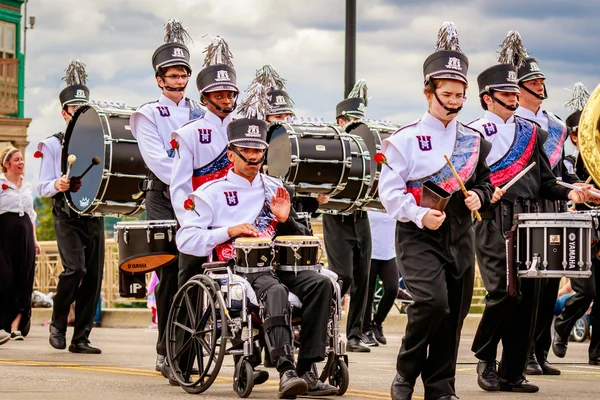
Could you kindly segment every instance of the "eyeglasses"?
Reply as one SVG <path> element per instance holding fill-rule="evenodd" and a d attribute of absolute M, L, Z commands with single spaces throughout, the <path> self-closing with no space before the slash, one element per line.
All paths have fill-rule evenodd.
<path fill-rule="evenodd" d="M 189 74 L 181 75 L 173 74 L 175 75 L 166 75 L 163 77 L 176 80 L 182 79 L 183 80 L 188 80 L 189 78 Z"/>

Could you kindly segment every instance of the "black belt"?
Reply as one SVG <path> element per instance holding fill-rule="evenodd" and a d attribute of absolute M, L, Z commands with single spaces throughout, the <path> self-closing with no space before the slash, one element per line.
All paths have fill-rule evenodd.
<path fill-rule="evenodd" d="M 513 220 L 515 215 L 525 213 L 536 213 L 540 212 L 540 203 L 534 199 L 527 199 L 517 198 L 514 203 L 502 200 L 493 208 L 488 210 L 482 214 L 482 218 L 488 220 L 494 220 L 503 233 L 511 229 Z"/>
<path fill-rule="evenodd" d="M 141 184 L 140 190 L 144 191 L 164 191 L 168 192 L 169 190 L 169 185 L 167 185 L 159 179 L 155 178 L 156 179 L 145 179 Z"/>

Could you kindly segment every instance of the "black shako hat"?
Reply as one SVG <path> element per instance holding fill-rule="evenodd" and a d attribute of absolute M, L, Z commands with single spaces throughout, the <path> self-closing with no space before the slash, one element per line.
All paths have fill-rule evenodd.
<path fill-rule="evenodd" d="M 240 147 L 262 149 L 269 148 L 266 140 L 268 127 L 266 122 L 264 120 L 256 118 L 241 118 L 230 122 L 227 128 L 228 144 Z"/>
<path fill-rule="evenodd" d="M 152 65 L 155 73 L 159 74 L 162 68 L 174 66 L 183 66 L 190 74 L 192 71 L 190 60 L 190 54 L 186 44 L 191 38 L 179 20 L 171 19 L 165 24 L 165 31 L 164 44 L 157 48 L 152 56 Z"/>
<path fill-rule="evenodd" d="M 346 99 L 339 102 L 336 106 L 336 118 L 345 116 L 354 117 L 360 119 L 365 117 L 365 108 L 368 104 L 368 100 L 367 93 L 368 89 L 366 80 L 360 78 L 356 83 Z"/>
<path fill-rule="evenodd" d="M 527 57 L 524 62 L 518 70 L 518 79 L 520 83 L 531 80 L 541 78 L 545 78 L 544 73 L 540 70 L 538 61 L 533 57 Z"/>
<path fill-rule="evenodd" d="M 206 54 L 203 66 L 196 79 L 197 87 L 200 93 L 206 93 L 218 91 L 233 91 L 239 94 L 239 89 L 236 84 L 236 74 L 232 60 L 233 56 L 230 51 L 227 42 L 222 38 L 217 35 L 204 51 Z"/>
<path fill-rule="evenodd" d="M 272 90 L 268 92 L 268 100 L 271 107 L 271 111 L 266 115 L 290 114 L 294 115 L 293 103 L 287 91 L 283 89 L 277 90 Z"/>
<path fill-rule="evenodd" d="M 497 91 L 514 93 L 518 93 L 520 92 L 518 84 L 517 72 L 517 68 L 509 64 L 499 64 L 488 68 L 479 74 L 477 79 L 479 90 L 479 94 L 480 96 L 486 93 L 491 93 L 491 91 Z"/>

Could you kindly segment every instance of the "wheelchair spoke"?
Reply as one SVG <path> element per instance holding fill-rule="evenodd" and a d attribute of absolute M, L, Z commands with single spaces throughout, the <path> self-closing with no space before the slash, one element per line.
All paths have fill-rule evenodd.
<path fill-rule="evenodd" d="M 190 299 L 188 294 L 189 292 L 190 291 L 186 291 L 184 294 L 185 303 L 188 310 L 188 317 L 190 320 L 190 324 L 192 327 L 196 327 L 195 320 L 196 322 L 196 311 L 193 306 L 192 303 L 192 299 Z"/>
<path fill-rule="evenodd" d="M 200 346 L 208 353 L 209 357 L 208 364 L 210 365 L 214 356 L 213 351 L 213 350 L 210 345 L 206 341 L 203 337 L 196 337 L 196 339 Z"/>
<path fill-rule="evenodd" d="M 174 357 L 174 359 L 179 360 L 183 352 L 187 351 L 193 341 L 194 337 L 192 336 L 189 338 L 188 338 L 181 348 L 177 351 Z"/>
<path fill-rule="evenodd" d="M 196 331 L 192 328 L 185 325 L 179 322 L 174 322 L 174 325 L 191 334 L 192 335 L 196 333 Z"/>

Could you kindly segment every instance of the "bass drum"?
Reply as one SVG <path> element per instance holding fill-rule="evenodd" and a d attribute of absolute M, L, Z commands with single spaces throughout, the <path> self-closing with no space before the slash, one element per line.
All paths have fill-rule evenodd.
<path fill-rule="evenodd" d="M 280 179 L 285 183 L 294 187 L 297 194 L 323 193 L 329 195 L 333 195 L 344 189 L 349 175 L 352 163 L 350 143 L 350 139 L 338 130 L 337 126 L 312 123 L 297 123 L 293 122 L 287 123 L 276 122 L 269 125 L 268 137 L 269 147 L 266 158 L 267 174 Z"/>
<path fill-rule="evenodd" d="M 68 155 L 76 155 L 76 162 L 72 165 L 70 177 L 78 177 L 85 173 L 79 190 L 66 192 L 66 198 L 71 209 L 80 215 L 89 216 L 115 215 L 135 216 L 143 211 L 143 199 L 138 195 L 140 182 L 146 178 L 147 170 L 129 125 L 129 118 L 134 110 L 115 108 L 101 108 L 95 104 L 78 109 L 67 129 L 63 145 L 61 163 L 62 171 L 67 171 Z M 96 156 L 99 160 L 99 165 L 94 165 L 92 161 Z"/>
<path fill-rule="evenodd" d="M 361 209 L 368 194 L 372 191 L 371 161 L 368 149 L 361 137 L 354 135 L 348 135 L 350 142 L 352 160 L 352 164 L 347 183 L 344 189 L 329 199 L 328 203 L 319 206 L 324 213 L 341 214 L 348 214 Z"/>
<path fill-rule="evenodd" d="M 367 148 L 370 155 L 370 162 L 372 174 L 372 184 L 361 209 L 367 210 L 384 211 L 385 209 L 379 200 L 378 189 L 378 183 L 381 170 L 383 166 L 375 162 L 374 155 L 381 151 L 382 142 L 389 137 L 400 128 L 400 126 L 379 121 L 362 120 L 351 122 L 345 126 L 345 131 L 350 134 L 360 136 Z"/>

